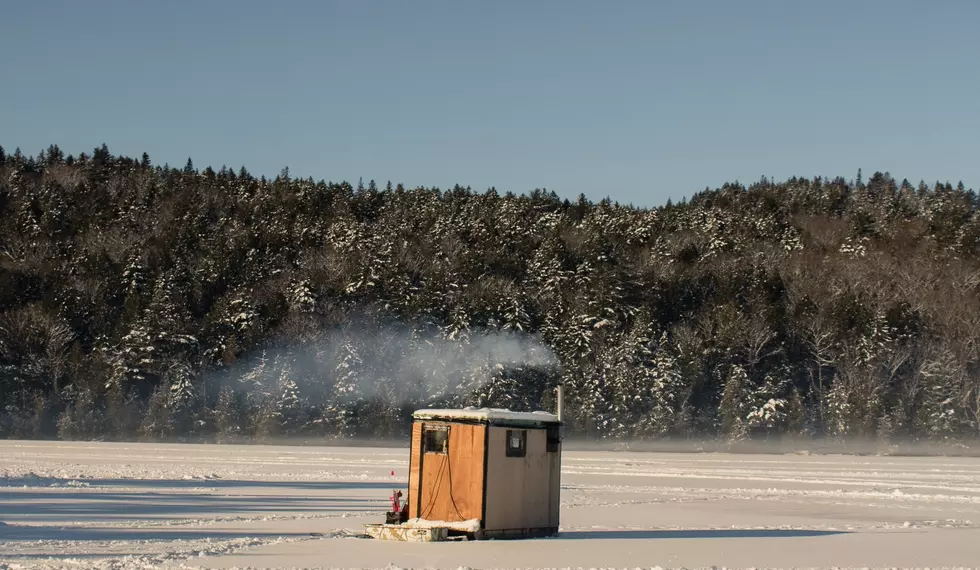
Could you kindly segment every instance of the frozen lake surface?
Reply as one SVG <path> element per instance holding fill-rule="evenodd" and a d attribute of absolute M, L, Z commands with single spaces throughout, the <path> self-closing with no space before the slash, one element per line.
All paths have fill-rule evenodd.
<path fill-rule="evenodd" d="M 542 540 L 418 544 L 374 541 L 360 537 L 361 524 L 382 522 L 391 488 L 406 488 L 408 449 L 40 442 L 0 441 L 0 569 L 29 568 L 602 568 L 980 568 L 980 459 L 907 457 L 695 454 L 566 451 L 563 458 L 561 536 Z"/>

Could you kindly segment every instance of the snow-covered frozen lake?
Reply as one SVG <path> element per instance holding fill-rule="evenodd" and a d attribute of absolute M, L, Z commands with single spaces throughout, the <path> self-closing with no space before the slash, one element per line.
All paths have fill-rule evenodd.
<path fill-rule="evenodd" d="M 0 568 L 458 568 L 690 568 L 711 567 L 802 568 L 980 568 L 980 459 L 955 458 L 564 452 L 561 537 L 540 540 L 417 544 L 374 541 L 358 537 L 362 523 L 381 522 L 392 487 L 406 487 L 408 449 L 36 442 L 0 441 Z"/>

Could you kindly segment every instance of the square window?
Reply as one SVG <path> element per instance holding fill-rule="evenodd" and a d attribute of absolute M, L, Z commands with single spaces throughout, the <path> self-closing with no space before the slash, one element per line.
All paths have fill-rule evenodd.
<path fill-rule="evenodd" d="M 507 430 L 507 442 L 506 457 L 526 457 L 526 440 L 527 430 Z"/>
<path fill-rule="evenodd" d="M 447 426 L 427 426 L 424 428 L 423 441 L 423 449 L 425 453 L 448 454 L 448 449 L 449 431 Z"/>

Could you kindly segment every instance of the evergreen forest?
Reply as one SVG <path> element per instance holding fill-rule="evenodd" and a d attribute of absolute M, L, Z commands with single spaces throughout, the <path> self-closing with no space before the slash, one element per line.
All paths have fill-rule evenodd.
<path fill-rule="evenodd" d="M 565 385 L 567 436 L 610 441 L 801 438 L 966 441 L 980 436 L 980 200 L 962 184 L 912 182 L 881 173 L 725 184 L 655 208 L 561 197 L 541 188 L 521 195 L 488 189 L 407 187 L 389 182 L 331 183 L 293 177 L 287 168 L 272 180 L 240 168 L 155 165 L 146 154 L 136 158 L 112 155 L 106 145 L 73 157 L 53 145 L 35 155 L 0 150 L 0 438 L 202 441 L 394 439 L 406 437 L 412 411 L 422 407 L 480 406 L 552 411 L 556 384 Z"/>

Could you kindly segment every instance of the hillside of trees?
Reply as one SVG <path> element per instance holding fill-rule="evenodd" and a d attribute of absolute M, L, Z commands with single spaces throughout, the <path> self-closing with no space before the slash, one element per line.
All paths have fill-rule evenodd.
<path fill-rule="evenodd" d="M 392 185 L 329 183 L 291 177 L 287 169 L 274 179 L 251 176 L 246 169 L 175 168 L 111 154 L 105 146 L 75 157 L 53 146 L 34 156 L 0 151 L 0 437 L 214 441 L 405 436 L 412 409 L 428 406 L 487 406 L 553 410 L 553 387 L 565 383 L 569 435 L 623 441 L 700 437 L 745 438 L 783 436 L 957 441 L 980 435 L 980 203 L 974 191 L 948 184 L 913 184 L 879 172 L 869 177 L 768 180 L 701 191 L 681 203 L 648 209 L 583 198 L 570 202 L 542 189 L 524 195 Z"/>

